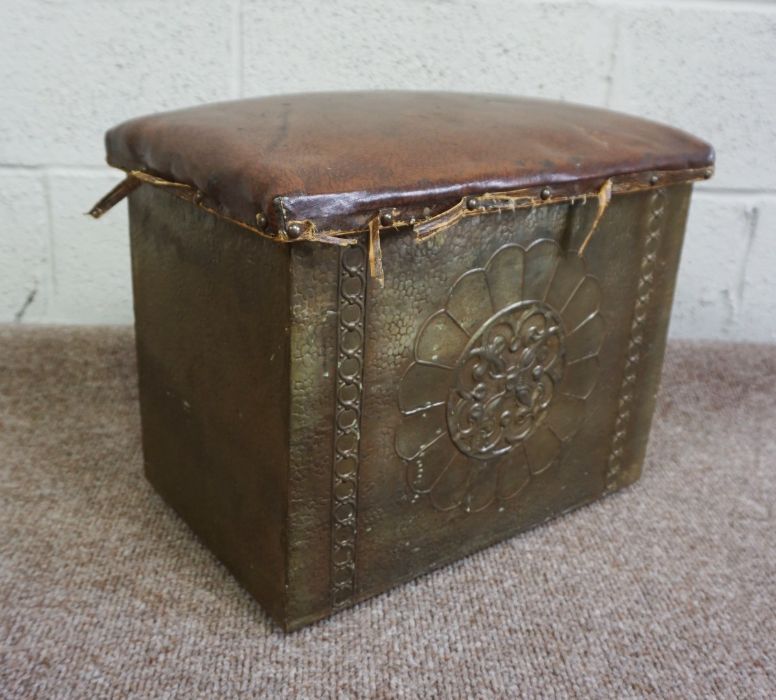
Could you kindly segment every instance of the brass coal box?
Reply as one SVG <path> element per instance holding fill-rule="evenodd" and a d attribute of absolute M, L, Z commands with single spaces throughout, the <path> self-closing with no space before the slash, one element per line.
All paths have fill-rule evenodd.
<path fill-rule="evenodd" d="M 98 216 L 128 194 L 145 471 L 150 482 L 283 628 L 292 630 L 630 484 L 639 477 L 653 412 L 692 181 L 712 176 L 712 147 L 684 132 L 637 118 L 589 107 L 492 95 L 404 92 L 356 92 L 279 96 L 205 106 L 131 120 L 107 132 L 108 161 L 128 174 L 91 212 Z"/>

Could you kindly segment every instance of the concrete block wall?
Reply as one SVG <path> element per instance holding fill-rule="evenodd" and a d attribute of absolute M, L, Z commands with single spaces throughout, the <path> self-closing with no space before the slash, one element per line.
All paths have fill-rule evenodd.
<path fill-rule="evenodd" d="M 0 0 L 0 321 L 55 323 L 131 323 L 132 317 L 125 204 L 96 223 L 81 214 L 118 179 L 104 164 L 102 134 L 107 127 L 133 115 L 244 96 L 322 89 L 399 88 L 492 91 L 539 96 L 605 106 L 668 122 L 707 138 L 718 150 L 716 179 L 698 186 L 691 214 L 671 330 L 673 337 L 776 341 L 776 286 L 771 272 L 776 266 L 776 2 L 728 0 L 411 0 L 188 0 L 185 4 L 152 0 Z"/>

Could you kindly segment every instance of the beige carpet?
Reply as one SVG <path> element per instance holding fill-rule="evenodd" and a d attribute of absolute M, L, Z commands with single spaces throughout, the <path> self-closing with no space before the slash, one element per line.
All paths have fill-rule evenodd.
<path fill-rule="evenodd" d="M 674 344 L 670 347 L 645 476 L 635 487 L 295 634 L 284 637 L 153 492 L 142 477 L 131 331 L 124 329 L 4 329 L 0 335 L 0 698 L 375 697 L 379 698 L 566 697 L 776 698 L 776 347 Z"/>

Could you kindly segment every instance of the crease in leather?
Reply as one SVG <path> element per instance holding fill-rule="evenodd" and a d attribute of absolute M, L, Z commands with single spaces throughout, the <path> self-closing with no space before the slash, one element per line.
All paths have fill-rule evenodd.
<path fill-rule="evenodd" d="M 537 207 L 566 203 L 586 202 L 588 198 L 595 197 L 598 203 L 596 215 L 578 253 L 582 255 L 596 230 L 614 194 L 626 194 L 709 178 L 713 172 L 713 166 L 688 170 L 632 173 L 608 178 L 599 187 L 581 192 L 573 191 L 574 182 L 565 184 L 572 192 L 556 185 L 556 193 L 542 197 L 544 188 L 536 186 L 508 192 L 487 192 L 479 195 L 463 197 L 454 205 L 436 214 L 419 220 L 413 216 L 406 219 L 398 218 L 399 209 L 381 209 L 370 219 L 365 227 L 348 230 L 318 230 L 315 222 L 309 219 L 287 221 L 282 197 L 275 198 L 285 229 L 294 223 L 302 229 L 300 235 L 290 239 L 285 231 L 270 232 L 228 216 L 205 202 L 205 195 L 191 185 L 175 182 L 138 170 L 129 171 L 127 177 L 96 203 L 87 214 L 99 218 L 143 183 L 163 188 L 214 215 L 276 242 L 283 243 L 311 242 L 339 246 L 349 246 L 357 243 L 355 236 L 368 233 L 368 248 L 370 275 L 381 286 L 385 285 L 380 236 L 387 229 L 410 229 L 418 243 L 426 241 L 451 227 L 464 218 L 516 209 Z M 380 216 L 387 211 L 395 218 L 389 226 L 381 226 Z M 470 206 L 470 200 L 476 200 L 476 206 Z"/>

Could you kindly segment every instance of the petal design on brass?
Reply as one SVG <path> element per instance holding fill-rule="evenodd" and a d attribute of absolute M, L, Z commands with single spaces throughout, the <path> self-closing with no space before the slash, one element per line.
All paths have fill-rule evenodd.
<path fill-rule="evenodd" d="M 473 471 L 467 493 L 464 499 L 463 504 L 468 512 L 475 512 L 480 511 L 488 507 L 494 500 L 496 496 L 496 492 L 498 472 L 497 465 L 494 463 L 482 462 L 478 465 L 472 465 Z"/>
<path fill-rule="evenodd" d="M 524 450 L 520 447 L 516 447 L 513 451 L 501 458 L 498 464 L 498 472 L 497 495 L 499 499 L 504 500 L 515 498 L 530 482 L 531 476 Z"/>
<path fill-rule="evenodd" d="M 554 464 L 561 451 L 562 443 L 558 436 L 546 425 L 542 425 L 530 436 L 526 439 L 524 446 L 528 467 L 532 475 L 538 475 L 545 471 Z"/>
<path fill-rule="evenodd" d="M 593 391 L 597 381 L 600 367 L 598 355 L 579 360 L 571 364 L 567 364 L 560 388 L 561 393 L 582 399 L 587 399 Z"/>
<path fill-rule="evenodd" d="M 453 368 L 468 340 L 468 336 L 445 311 L 441 310 L 429 317 L 421 329 L 415 347 L 416 360 L 424 361 L 444 367 Z"/>
<path fill-rule="evenodd" d="M 427 318 L 418 332 L 414 348 L 415 360 L 406 370 L 399 385 L 398 400 L 403 418 L 396 431 L 396 452 L 406 463 L 406 480 L 412 493 L 427 495 L 436 509 L 446 511 L 461 507 L 471 513 L 486 508 L 496 500 L 504 501 L 521 495 L 535 477 L 557 464 L 565 445 L 577 432 L 585 419 L 585 401 L 594 390 L 599 374 L 599 353 L 605 334 L 605 323 L 600 313 L 601 293 L 599 282 L 586 272 L 585 261 L 574 252 L 564 253 L 556 241 L 545 237 L 526 247 L 510 243 L 499 248 L 484 267 L 468 270 L 452 286 L 444 307 Z M 510 314 L 531 313 L 534 305 L 556 330 L 549 334 L 556 345 L 544 348 L 535 358 L 554 390 L 548 392 L 549 403 L 539 407 L 534 425 L 510 442 L 489 461 L 468 456 L 464 448 L 453 441 L 448 424 L 447 409 L 452 385 L 462 370 L 455 370 L 465 348 L 472 342 L 472 357 L 479 357 L 475 341 L 504 343 L 512 327 Z M 522 371 L 511 354 L 517 351 L 507 345 L 508 351 L 502 361 L 516 372 Z M 504 347 L 486 346 L 493 357 L 488 361 L 498 362 Z M 540 326 L 531 329 L 530 342 L 541 342 Z M 491 376 L 497 382 L 503 375 Z M 529 342 L 517 335 L 519 342 Z"/>
<path fill-rule="evenodd" d="M 566 359 L 568 363 L 597 354 L 601 347 L 603 341 L 605 330 L 603 318 L 598 314 L 587 319 L 581 326 L 566 336 Z"/>
<path fill-rule="evenodd" d="M 487 264 L 486 272 L 494 308 L 498 310 L 522 300 L 523 275 L 524 267 L 524 250 L 517 245 L 507 245 L 498 250 Z"/>
<path fill-rule="evenodd" d="M 547 304 L 559 311 L 564 308 L 578 286 L 586 276 L 585 263 L 577 254 L 571 253 L 562 254 L 545 299 Z"/>
<path fill-rule="evenodd" d="M 546 424 L 550 429 L 554 435 L 562 441 L 568 440 L 576 433 L 584 419 L 584 400 L 570 396 L 562 394 L 555 397 L 550 411 L 546 419 Z"/>
<path fill-rule="evenodd" d="M 472 475 L 472 469 L 478 465 L 471 464 L 477 460 L 472 460 L 459 452 L 448 465 L 430 493 L 430 497 L 434 506 L 440 510 L 450 510 L 461 505 L 467 495 Z"/>
<path fill-rule="evenodd" d="M 434 406 L 442 405 L 446 402 L 450 390 L 451 376 L 451 370 L 437 366 L 413 362 L 408 368 L 400 381 L 399 390 L 399 402 L 400 410 L 405 414 L 411 413 Z"/>
<path fill-rule="evenodd" d="M 487 278 L 484 270 L 477 268 L 466 273 L 460 277 L 451 290 L 446 307 L 448 312 L 466 332 L 470 337 L 494 312 Z"/>
<path fill-rule="evenodd" d="M 396 431 L 395 448 L 400 458 L 413 461 L 424 448 L 428 448 L 435 440 L 440 439 L 448 440 L 445 413 L 445 406 L 438 406 L 420 412 L 405 416 Z"/>
<path fill-rule="evenodd" d="M 556 266 L 559 262 L 560 250 L 556 242 L 550 239 L 540 239 L 531 244 L 526 251 L 523 281 L 522 300 L 544 300 L 556 271 Z"/>
<path fill-rule="evenodd" d="M 595 278 L 588 275 L 576 289 L 561 313 L 567 334 L 572 332 L 591 316 L 599 310 L 601 298 L 600 286 Z"/>
<path fill-rule="evenodd" d="M 409 486 L 412 491 L 419 494 L 430 492 L 433 488 L 446 468 L 459 453 L 446 435 L 434 441 L 430 446 L 420 452 L 416 458 L 408 465 L 407 477 Z"/>

